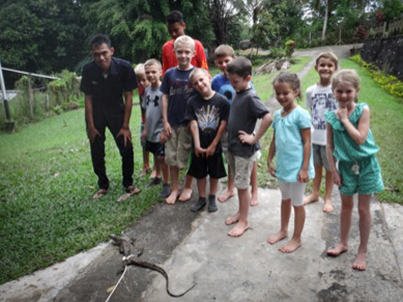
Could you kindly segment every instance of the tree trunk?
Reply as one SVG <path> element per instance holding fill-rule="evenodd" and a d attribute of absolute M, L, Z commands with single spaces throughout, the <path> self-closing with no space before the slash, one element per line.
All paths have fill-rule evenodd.
<path fill-rule="evenodd" d="M 327 0 L 326 0 L 325 13 L 324 22 L 323 27 L 321 40 L 324 41 L 326 36 L 326 32 L 328 19 L 329 1 Z"/>

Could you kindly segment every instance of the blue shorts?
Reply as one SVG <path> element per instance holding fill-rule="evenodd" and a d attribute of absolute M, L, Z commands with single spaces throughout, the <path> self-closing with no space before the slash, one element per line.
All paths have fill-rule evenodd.
<path fill-rule="evenodd" d="M 340 188 L 340 193 L 344 195 L 353 195 L 357 193 L 361 195 L 371 195 L 378 192 L 382 191 L 384 187 L 381 174 L 381 170 L 376 156 L 371 156 L 356 162 L 350 162 L 342 161 L 338 163 L 338 169 L 341 179 L 342 184 Z"/>

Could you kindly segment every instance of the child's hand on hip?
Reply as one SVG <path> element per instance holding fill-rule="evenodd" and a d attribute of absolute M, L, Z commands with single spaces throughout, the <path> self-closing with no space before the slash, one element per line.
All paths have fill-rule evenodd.
<path fill-rule="evenodd" d="M 239 135 L 238 137 L 242 144 L 243 143 L 249 144 L 251 145 L 256 143 L 256 139 L 254 135 L 250 134 L 248 134 L 244 131 L 241 130 L 237 133 L 239 133 Z"/>

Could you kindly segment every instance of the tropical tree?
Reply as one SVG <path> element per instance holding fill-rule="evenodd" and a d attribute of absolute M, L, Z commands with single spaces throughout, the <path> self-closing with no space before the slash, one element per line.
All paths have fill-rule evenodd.
<path fill-rule="evenodd" d="M 83 33 L 81 29 L 83 24 L 80 14 L 81 5 L 80 1 L 46 0 L 39 1 L 35 0 L 13 0 L 0 3 L 0 49 L 3 66 L 22 69 L 30 71 L 41 71 L 47 73 L 68 68 L 72 69 L 76 62 L 83 54 Z"/>
<path fill-rule="evenodd" d="M 170 38 L 166 26 L 165 17 L 173 10 L 180 10 L 184 15 L 186 26 L 186 33 L 197 39 L 202 39 L 204 44 L 210 44 L 214 37 L 209 20 L 207 8 L 207 1 L 183 0 L 159 0 L 101 0 L 94 3 L 89 3 L 84 6 L 84 16 L 87 21 L 86 29 L 88 37 L 98 32 L 102 32 L 109 35 L 116 49 L 118 55 L 135 62 L 140 62 L 152 57 L 160 58 L 162 50 L 162 45 Z"/>

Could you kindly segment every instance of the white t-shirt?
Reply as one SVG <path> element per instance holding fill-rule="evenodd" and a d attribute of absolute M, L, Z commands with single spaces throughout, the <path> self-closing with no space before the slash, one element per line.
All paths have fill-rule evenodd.
<path fill-rule="evenodd" d="M 324 116 L 325 112 L 335 110 L 337 107 L 337 102 L 334 97 L 330 85 L 325 87 L 321 87 L 316 84 L 309 87 L 306 91 L 306 107 L 311 109 L 312 113 L 312 124 L 311 128 L 312 132 L 311 140 L 313 144 L 326 145 L 326 121 Z"/>

